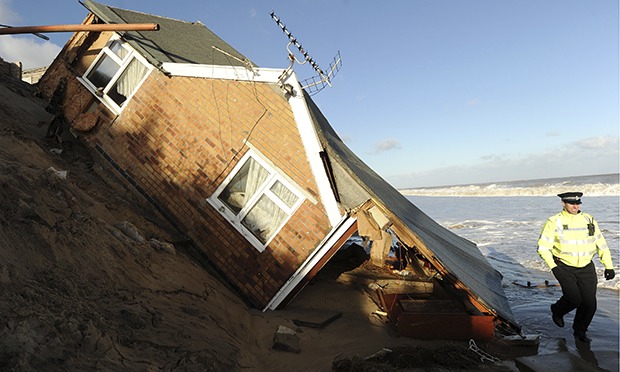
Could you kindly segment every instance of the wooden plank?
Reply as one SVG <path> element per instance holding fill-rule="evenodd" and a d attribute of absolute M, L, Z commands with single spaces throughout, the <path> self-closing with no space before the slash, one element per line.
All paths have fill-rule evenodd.
<path fill-rule="evenodd" d="M 294 312 L 295 316 L 293 320 L 294 324 L 298 326 L 303 326 L 313 328 L 323 328 L 334 321 L 338 319 L 342 316 L 342 313 L 338 311 L 317 309 L 299 309 Z"/>

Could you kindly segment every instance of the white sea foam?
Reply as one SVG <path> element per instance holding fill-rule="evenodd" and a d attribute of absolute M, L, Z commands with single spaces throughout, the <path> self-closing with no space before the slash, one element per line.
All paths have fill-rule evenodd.
<path fill-rule="evenodd" d="M 572 177 L 548 179 L 519 181 L 492 183 L 421 188 L 403 189 L 399 191 L 405 195 L 432 196 L 463 196 L 467 197 L 478 196 L 548 196 L 569 191 L 581 191 L 587 196 L 620 196 L 620 187 L 619 174 Z"/>

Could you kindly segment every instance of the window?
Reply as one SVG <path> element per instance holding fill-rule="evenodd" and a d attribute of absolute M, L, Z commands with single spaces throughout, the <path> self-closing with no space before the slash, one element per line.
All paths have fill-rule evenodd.
<path fill-rule="evenodd" d="M 113 37 L 101 51 L 91 66 L 87 71 L 81 80 L 90 89 L 104 102 L 116 112 L 120 112 L 124 104 L 135 91 L 150 70 L 147 63 L 125 43 L 118 39 Z"/>
<path fill-rule="evenodd" d="M 214 206 L 261 252 L 266 246 L 303 201 L 303 197 L 282 177 L 271 167 L 254 153 L 250 151 L 243 159 L 224 182 L 208 200 Z"/>

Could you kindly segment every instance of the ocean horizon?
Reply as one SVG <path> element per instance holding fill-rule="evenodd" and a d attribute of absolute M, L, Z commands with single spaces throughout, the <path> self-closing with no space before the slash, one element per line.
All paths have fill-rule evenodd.
<path fill-rule="evenodd" d="M 466 184 L 412 188 L 402 188 L 398 190 L 404 195 L 431 196 L 465 196 L 469 197 L 476 196 L 549 196 L 568 191 L 579 191 L 584 193 L 584 197 L 591 196 L 620 196 L 620 173 L 605 174 L 537 179 L 497 182 Z"/>

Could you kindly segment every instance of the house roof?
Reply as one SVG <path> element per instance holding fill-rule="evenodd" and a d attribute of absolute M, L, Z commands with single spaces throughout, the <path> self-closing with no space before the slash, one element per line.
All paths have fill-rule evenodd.
<path fill-rule="evenodd" d="M 519 328 L 502 286 L 502 275 L 492 267 L 474 243 L 453 233 L 439 224 L 424 213 L 356 156 L 343 142 L 311 99 L 308 94 L 304 92 L 306 100 L 317 130 L 318 135 L 328 155 L 332 165 L 338 196 L 343 207 L 351 210 L 371 198 L 390 211 L 431 250 L 438 261 L 473 293 L 491 310 L 504 320 Z"/>
<path fill-rule="evenodd" d="M 141 53 L 150 63 L 159 68 L 164 62 L 230 66 L 244 66 L 243 60 L 254 66 L 252 62 L 220 38 L 200 22 L 189 22 L 113 7 L 92 1 L 86 0 L 84 6 L 97 16 L 101 21 L 111 24 L 142 23 L 157 23 L 161 28 L 157 31 L 133 31 L 119 32 L 130 45 Z M 214 49 L 213 46 L 225 52 Z"/>

